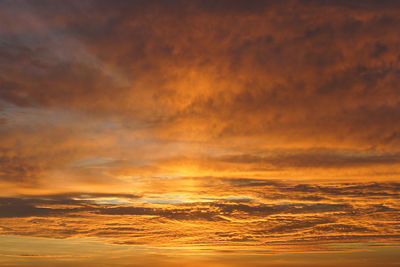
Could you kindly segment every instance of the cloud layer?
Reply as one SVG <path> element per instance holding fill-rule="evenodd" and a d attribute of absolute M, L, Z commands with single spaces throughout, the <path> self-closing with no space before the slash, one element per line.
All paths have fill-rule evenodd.
<path fill-rule="evenodd" d="M 152 1 L 99 1 L 2 0 L 0 4 L 0 188 L 0 234 L 7 236 L 58 238 L 104 238 L 105 243 L 149 247 L 202 247 L 239 253 L 239 247 L 257 255 L 273 251 L 327 251 L 336 243 L 399 243 L 400 101 L 400 3 L 391 0 L 345 1 L 242 1 L 238 0 Z"/>
<path fill-rule="evenodd" d="M 256 251 L 269 248 L 296 250 L 300 246 L 312 246 L 316 249 L 324 250 L 327 244 L 344 242 L 348 243 L 371 242 L 399 242 L 399 201 L 400 185 L 396 183 L 363 183 L 327 184 L 323 185 L 286 183 L 273 181 L 244 179 L 219 179 L 218 186 L 199 180 L 195 191 L 169 190 L 163 194 L 151 194 L 139 196 L 127 194 L 101 194 L 79 193 L 33 196 L 26 196 L 22 198 L 2 198 L 0 206 L 0 220 L 3 235 L 14 235 L 57 238 L 86 237 L 107 237 L 115 244 L 138 244 L 160 247 L 199 246 L 220 247 L 243 246 Z"/>

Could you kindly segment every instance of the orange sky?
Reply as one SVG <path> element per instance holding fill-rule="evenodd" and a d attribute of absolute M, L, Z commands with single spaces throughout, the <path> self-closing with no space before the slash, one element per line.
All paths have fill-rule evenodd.
<path fill-rule="evenodd" d="M 400 240 L 400 3 L 394 0 L 270 1 L 219 0 L 167 1 L 97 1 L 2 0 L 0 6 L 0 201 L 0 266 L 70 265 L 95 266 L 114 264 L 118 266 L 196 266 L 338 266 L 397 266 Z"/>

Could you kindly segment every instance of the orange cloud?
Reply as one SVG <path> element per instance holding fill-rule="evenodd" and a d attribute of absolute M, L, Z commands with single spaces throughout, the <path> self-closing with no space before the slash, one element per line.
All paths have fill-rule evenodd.
<path fill-rule="evenodd" d="M 0 2 L 0 184 L 3 189 L 0 198 L 0 227 L 2 235 L 62 239 L 67 243 L 69 238 L 102 238 L 103 243 L 122 247 L 141 246 L 155 253 L 153 249 L 175 249 L 181 253 L 224 255 L 224 262 L 199 260 L 205 266 L 237 265 L 228 255 L 243 255 L 243 262 L 254 254 L 253 266 L 262 266 L 261 254 L 270 253 L 320 251 L 353 251 L 359 243 L 398 243 L 400 137 L 399 50 L 400 5 L 394 1 L 257 1 L 112 1 L 80 1 L 58 2 L 43 0 L 36 2 L 4 0 Z M 23 253 L 9 251 L 0 257 L 0 266 L 3 258 L 56 258 L 69 253 Z M 333 248 L 337 243 L 352 244 L 350 250 Z M 167 266 L 177 264 L 175 259 L 158 262 Z M 282 260 L 276 266 L 295 263 Z M 353 265 L 354 259 L 348 257 L 346 264 Z M 143 265 L 150 264 L 145 255 Z M 161 255 L 173 256 L 163 250 Z"/>

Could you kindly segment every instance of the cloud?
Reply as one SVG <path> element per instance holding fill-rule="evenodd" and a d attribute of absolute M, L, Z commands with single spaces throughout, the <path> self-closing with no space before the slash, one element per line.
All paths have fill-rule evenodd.
<path fill-rule="evenodd" d="M 36 105 L 46 108 L 55 106 L 105 116 L 116 116 L 122 119 L 138 120 L 156 127 L 154 133 L 162 139 L 172 135 L 191 140 L 217 138 L 266 137 L 279 145 L 308 144 L 324 146 L 341 143 L 351 147 L 387 147 L 398 144 L 396 136 L 398 97 L 396 89 L 398 65 L 396 47 L 397 9 L 389 8 L 393 3 L 324 3 L 293 1 L 286 5 L 269 2 L 242 3 L 242 1 L 213 3 L 208 1 L 196 1 L 187 6 L 178 1 L 168 4 L 157 1 L 128 3 L 118 2 L 110 6 L 102 1 L 64 4 L 51 4 L 45 0 L 41 6 L 25 4 L 17 8 L 12 2 L 6 1 L 1 3 L 9 12 L 3 20 L 27 11 L 35 19 L 19 21 L 19 32 L 2 32 L 6 38 L 1 49 L 8 63 L 1 66 L 3 71 L 1 96 L 3 100 L 18 105 Z M 34 21 L 43 27 L 28 32 Z M 90 16 L 78 15 L 90 8 Z M 231 27 L 232 23 L 241 27 Z"/>
<path fill-rule="evenodd" d="M 44 1 L 39 5 L 23 1 L 2 1 L 2 23 L 0 50 L 3 60 L 0 64 L 0 95 L 2 138 L 8 139 L 1 148 L 1 181 L 36 183 L 53 179 L 54 172 L 73 181 L 121 183 L 119 177 L 197 175 L 179 168 L 187 158 L 199 175 L 223 176 L 236 171 L 239 175 L 256 177 L 262 174 L 269 178 L 280 172 L 282 176 L 304 177 L 304 168 L 324 169 L 308 173 L 311 178 L 325 177 L 327 168 L 341 168 L 332 176 L 388 177 L 386 167 L 398 164 L 398 83 L 397 30 L 399 22 L 396 4 L 371 2 L 366 3 L 344 2 L 327 3 L 294 1 L 284 4 L 272 1 L 232 2 L 195 1 L 189 4 L 178 1 L 166 4 L 161 1 L 118 2 L 91 1 L 60 3 Z M 116 160 L 102 169 L 69 167 L 84 158 L 111 157 Z M 18 151 L 18 155 L 9 155 L 9 150 Z M 10 23 L 17 17 L 19 23 Z"/>
<path fill-rule="evenodd" d="M 259 165 L 262 164 L 280 167 L 295 167 L 299 168 L 303 167 L 330 168 L 368 166 L 384 164 L 396 164 L 400 162 L 400 155 L 389 153 L 377 153 L 366 151 L 367 152 L 353 151 L 344 151 L 326 150 L 310 149 L 312 150 L 298 151 L 275 151 L 271 153 L 273 155 L 262 156 L 243 154 L 245 155 L 235 155 L 222 157 L 221 160 L 229 163 L 246 164 L 255 164 Z"/>
<path fill-rule="evenodd" d="M 11 234 L 15 235 L 64 238 L 80 236 L 93 237 L 105 237 L 115 244 L 169 245 L 184 246 L 188 244 L 200 244 L 212 246 L 230 246 L 234 243 L 241 243 L 245 246 L 256 247 L 262 249 L 265 245 L 288 246 L 300 246 L 311 243 L 320 248 L 333 242 L 395 242 L 398 238 L 398 228 L 391 222 L 398 217 L 398 185 L 394 183 L 341 183 L 322 185 L 243 179 L 221 179 L 218 184 L 224 183 L 222 196 L 217 187 L 203 183 L 202 187 L 196 187 L 196 194 L 191 201 L 179 203 L 171 202 L 161 204 L 142 201 L 152 196 L 147 192 L 141 197 L 132 194 L 118 193 L 101 193 L 79 192 L 45 195 L 34 195 L 0 199 L 0 222 L 2 234 L 7 235 Z M 240 193 L 252 197 L 252 201 L 246 202 L 231 201 L 227 194 L 234 195 L 235 187 L 241 187 Z M 126 199 L 125 204 L 120 201 L 102 202 L 104 198 L 115 199 Z M 180 192 L 182 199 L 189 194 Z M 208 197 L 200 196 L 207 191 Z"/>
<path fill-rule="evenodd" d="M 61 209 L 45 208 L 37 207 L 25 200 L 12 198 L 2 198 L 0 206 L 0 217 L 3 218 L 24 217 L 39 216 L 54 216 L 65 213 L 73 212 L 79 209 Z"/>
<path fill-rule="evenodd" d="M 289 214 L 318 213 L 344 211 L 349 210 L 353 207 L 347 204 L 322 204 L 319 203 L 315 204 L 294 204 L 272 205 L 263 205 L 253 206 L 242 204 L 235 204 L 237 205 L 229 204 L 214 204 L 220 208 L 223 214 L 230 214 L 236 212 L 244 212 L 249 214 L 253 216 L 265 216 L 282 213 Z"/>
<path fill-rule="evenodd" d="M 332 243 L 398 242 L 400 142 L 399 46 L 400 6 L 396 1 L 235 1 L 93 1 L 89 0 L 57 2 L 46 0 L 36 2 L 0 0 L 0 174 L 0 235 L 65 239 L 75 237 L 101 238 L 105 242 L 154 248 L 199 247 L 205 253 L 216 250 L 236 251 L 239 246 L 248 252 L 300 251 L 328 249 Z"/>
<path fill-rule="evenodd" d="M 245 179 L 228 179 L 226 182 L 233 186 L 243 188 L 248 188 L 251 190 L 263 190 L 267 196 L 268 191 L 281 193 L 281 196 L 290 197 L 296 197 L 295 193 L 300 193 L 302 197 L 316 197 L 318 201 L 318 197 L 330 197 L 334 198 L 346 196 L 357 198 L 384 197 L 398 197 L 400 188 L 398 182 L 380 182 L 358 183 L 324 184 L 302 184 L 304 183 L 295 184 L 271 180 L 255 179 Z"/>

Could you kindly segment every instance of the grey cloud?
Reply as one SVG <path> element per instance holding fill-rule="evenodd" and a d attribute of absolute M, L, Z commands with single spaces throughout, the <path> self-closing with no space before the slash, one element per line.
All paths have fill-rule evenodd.
<path fill-rule="evenodd" d="M 267 197 L 269 193 L 271 198 L 275 196 L 280 196 L 280 198 L 286 198 L 301 199 L 305 200 L 314 198 L 317 200 L 329 198 L 333 200 L 344 196 L 364 198 L 375 197 L 392 197 L 396 199 L 400 197 L 400 184 L 395 182 L 388 182 L 352 183 L 320 184 L 296 184 L 271 180 L 253 179 L 240 178 L 242 179 L 226 179 L 226 182 L 236 187 L 246 187 L 250 190 L 263 190 L 262 196 Z M 297 192 L 300 195 L 296 195 Z"/>
<path fill-rule="evenodd" d="M 308 168 L 312 167 L 321 168 L 358 167 L 385 164 L 393 164 L 400 163 L 400 154 L 396 153 L 376 153 L 367 151 L 363 153 L 358 151 L 344 151 L 309 149 L 311 150 L 299 151 L 277 151 L 269 156 L 262 156 L 247 154 L 226 156 L 219 159 L 224 162 L 248 164 L 269 164 L 278 167 L 301 167 Z"/>
<path fill-rule="evenodd" d="M 0 198 L 0 217 L 3 218 L 24 217 L 39 216 L 54 216 L 65 215 L 72 212 L 81 211 L 83 208 L 68 208 L 64 209 L 54 208 L 47 208 L 37 207 L 32 203 L 28 200 L 24 199 L 10 198 Z"/>

